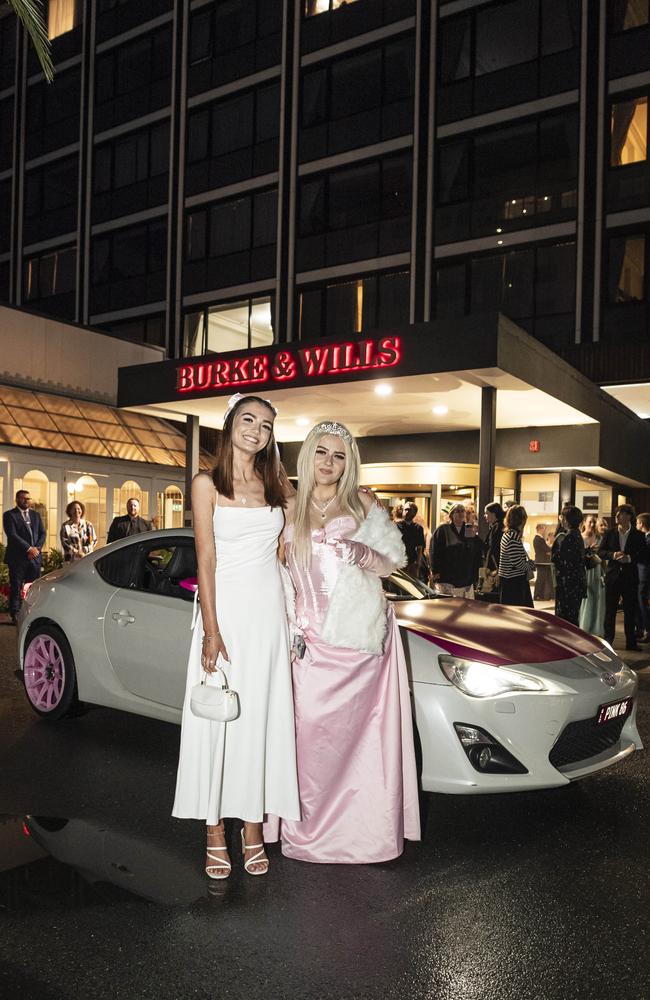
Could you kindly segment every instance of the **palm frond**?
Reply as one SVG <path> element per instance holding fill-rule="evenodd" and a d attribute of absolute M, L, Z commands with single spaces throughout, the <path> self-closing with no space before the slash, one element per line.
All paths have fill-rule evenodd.
<path fill-rule="evenodd" d="M 50 43 L 44 17 L 42 0 L 7 0 L 7 2 L 23 25 L 31 40 L 38 59 L 46 79 L 51 82 L 54 76 L 54 66 L 52 60 Z"/>

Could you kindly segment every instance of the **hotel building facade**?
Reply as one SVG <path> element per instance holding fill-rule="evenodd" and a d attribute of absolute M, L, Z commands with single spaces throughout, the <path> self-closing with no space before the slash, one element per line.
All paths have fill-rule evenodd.
<path fill-rule="evenodd" d="M 278 426 L 288 464 L 311 419 L 343 418 L 361 438 L 365 477 L 392 502 L 404 494 L 420 499 L 432 524 L 444 498 L 475 495 L 485 462 L 482 497 L 520 498 L 534 515 L 551 517 L 567 497 L 605 514 L 620 497 L 643 497 L 650 480 L 646 416 L 650 414 L 649 296 L 650 172 L 647 151 L 647 109 L 650 90 L 650 12 L 647 0 L 302 0 L 49 0 L 48 15 L 57 72 L 48 86 L 13 16 L 0 18 L 0 298 L 10 304 L 163 350 L 167 360 L 141 369 L 138 384 L 125 373 L 119 403 L 218 427 L 231 382 L 214 381 L 214 362 L 223 356 L 249 362 L 262 352 L 272 366 L 283 349 L 304 365 L 305 350 L 400 338 L 400 362 L 394 366 L 328 366 L 309 384 L 306 375 L 267 386 L 282 416 Z M 194 394 L 181 392 L 183 367 L 195 371 L 198 357 L 212 365 L 210 383 Z M 633 438 L 629 461 L 605 442 L 614 434 Z M 641 419 L 603 400 L 602 384 Z M 479 366 L 476 353 L 484 341 L 492 345 Z"/>

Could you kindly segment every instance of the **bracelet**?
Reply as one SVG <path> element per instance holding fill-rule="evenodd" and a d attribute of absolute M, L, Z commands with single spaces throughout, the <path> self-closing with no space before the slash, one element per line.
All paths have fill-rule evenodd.
<path fill-rule="evenodd" d="M 221 634 L 218 630 L 214 635 L 203 634 L 202 638 L 203 640 L 207 639 L 211 639 L 215 638 Z"/>

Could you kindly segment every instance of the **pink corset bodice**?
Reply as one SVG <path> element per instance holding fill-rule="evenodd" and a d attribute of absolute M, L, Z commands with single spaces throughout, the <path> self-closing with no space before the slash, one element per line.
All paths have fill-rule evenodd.
<path fill-rule="evenodd" d="M 292 555 L 293 524 L 286 527 L 284 535 L 287 549 L 287 563 L 296 591 L 296 616 L 299 627 L 307 633 L 319 633 L 342 563 L 335 553 L 332 546 L 327 544 L 327 540 L 347 538 L 354 534 L 357 529 L 355 519 L 348 514 L 331 519 L 322 529 L 312 531 L 312 557 L 309 571 L 297 565 Z"/>

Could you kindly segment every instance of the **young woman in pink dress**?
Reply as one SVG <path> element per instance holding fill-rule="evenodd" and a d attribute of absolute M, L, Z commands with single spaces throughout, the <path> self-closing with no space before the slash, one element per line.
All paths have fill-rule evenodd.
<path fill-rule="evenodd" d="M 398 627 L 383 594 L 381 579 L 406 562 L 400 532 L 368 492 L 358 490 L 360 463 L 358 448 L 347 428 L 337 422 L 324 422 L 311 429 L 298 457 L 298 494 L 288 501 L 285 537 L 287 565 L 295 588 L 295 626 L 307 649 L 303 657 L 294 656 L 293 677 L 301 822 L 282 820 L 280 834 L 284 856 L 317 863 L 366 863 L 387 861 L 402 854 L 405 839 L 417 840 L 420 836 L 418 792 L 408 679 Z M 267 839 L 277 839 L 277 823 L 269 822 L 266 831 Z"/>

